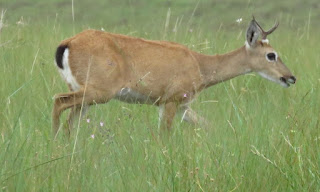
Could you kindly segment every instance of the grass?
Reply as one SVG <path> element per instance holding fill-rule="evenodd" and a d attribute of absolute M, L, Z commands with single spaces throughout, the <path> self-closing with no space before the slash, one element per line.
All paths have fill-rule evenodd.
<path fill-rule="evenodd" d="M 4 19 L 5 25 L 0 34 L 0 166 L 0 185 L 2 191 L 320 191 L 320 135 L 319 128 L 320 62 L 318 36 L 319 4 L 316 0 L 301 4 L 299 1 L 270 1 L 266 4 L 262 1 L 248 1 L 244 3 L 235 0 L 229 3 L 210 1 L 107 1 L 98 1 L 94 4 L 74 1 L 75 21 L 72 20 L 71 1 L 13 1 L 3 0 L 0 7 L 8 9 Z M 155 107 L 142 105 L 133 105 L 112 101 L 106 105 L 92 106 L 89 112 L 90 124 L 83 119 L 78 130 L 74 130 L 70 140 L 66 139 L 61 132 L 54 142 L 51 131 L 51 120 L 52 98 L 54 94 L 67 91 L 67 87 L 58 74 L 53 63 L 55 48 L 61 40 L 87 28 L 103 28 L 109 31 L 152 39 L 164 39 L 185 44 L 194 50 L 208 54 L 225 53 L 243 45 L 245 31 L 252 12 L 264 26 L 271 26 L 275 19 L 280 19 L 280 26 L 270 38 L 270 42 L 279 53 L 282 59 L 298 78 L 298 83 L 288 89 L 284 89 L 253 74 L 243 76 L 215 86 L 203 92 L 191 107 L 209 121 L 209 129 L 203 129 L 201 125 L 193 126 L 181 122 L 176 118 L 171 137 L 161 139 L 157 128 L 158 112 Z M 234 21 L 241 17 L 245 20 L 239 24 Z M 22 15 L 24 24 L 15 24 L 20 20 Z M 105 123 L 101 128 L 100 122 Z"/>

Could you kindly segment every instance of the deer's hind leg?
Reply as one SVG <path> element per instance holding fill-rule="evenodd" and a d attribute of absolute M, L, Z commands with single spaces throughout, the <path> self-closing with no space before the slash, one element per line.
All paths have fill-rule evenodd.
<path fill-rule="evenodd" d="M 84 117 L 89 107 L 89 105 L 87 104 L 80 105 L 78 105 L 71 107 L 71 109 L 69 113 L 68 118 L 65 124 L 64 124 L 67 135 L 70 135 L 70 133 L 74 127 L 74 123 L 77 127 L 79 123 L 78 121 Z"/>
<path fill-rule="evenodd" d="M 77 121 L 78 121 L 84 117 L 86 113 L 89 108 L 89 105 L 84 103 L 80 105 L 76 105 L 72 107 L 69 113 L 68 117 L 64 125 L 64 128 L 67 135 L 70 135 L 71 132 L 74 127 L 74 122 Z M 74 92 L 78 90 L 74 90 L 74 88 L 69 84 L 68 83 L 69 89 L 72 92 Z M 77 122 L 76 125 L 77 126 L 79 122 Z"/>
<path fill-rule="evenodd" d="M 169 103 L 161 104 L 159 107 L 159 126 L 162 131 L 168 130 L 169 132 L 171 129 L 172 123 L 174 118 L 177 111 L 177 104 L 173 102 L 171 102 Z"/>
<path fill-rule="evenodd" d="M 94 103 L 105 103 L 109 101 L 114 95 L 113 91 L 108 93 L 92 89 L 80 89 L 79 91 L 67 93 L 58 94 L 55 98 L 54 105 L 52 113 L 52 126 L 54 134 L 56 135 L 59 129 L 60 123 L 60 116 L 63 111 L 69 108 L 73 108 L 70 113 L 69 115 L 68 122 L 72 127 L 73 122 L 78 114 L 80 115 L 82 106 L 90 105 Z M 67 134 L 69 134 L 69 130 L 67 130 Z"/>

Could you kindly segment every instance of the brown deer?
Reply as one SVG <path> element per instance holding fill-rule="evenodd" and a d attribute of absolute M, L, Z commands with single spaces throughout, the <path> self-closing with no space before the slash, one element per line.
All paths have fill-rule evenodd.
<path fill-rule="evenodd" d="M 245 45 L 231 52 L 221 55 L 204 55 L 191 50 L 184 46 L 173 42 L 148 40 L 94 30 L 87 30 L 61 42 L 56 52 L 56 65 L 62 76 L 68 85 L 71 92 L 56 95 L 52 115 L 54 133 L 57 134 L 60 125 L 59 120 L 60 115 L 64 110 L 71 108 L 68 120 L 67 135 L 73 125 L 73 121 L 81 115 L 87 107 L 93 104 L 107 103 L 111 98 L 130 103 L 152 104 L 159 107 L 159 120 L 161 129 L 170 129 L 174 117 L 177 111 L 183 113 L 183 120 L 196 124 L 201 118 L 188 105 L 200 91 L 213 85 L 250 72 L 255 72 L 267 79 L 278 83 L 284 87 L 288 87 L 296 82 L 296 79 L 278 56 L 277 52 L 270 46 L 267 37 L 277 28 L 278 22 L 268 31 L 264 31 L 254 18 L 247 29 Z M 257 40 L 261 36 L 263 40 Z"/>

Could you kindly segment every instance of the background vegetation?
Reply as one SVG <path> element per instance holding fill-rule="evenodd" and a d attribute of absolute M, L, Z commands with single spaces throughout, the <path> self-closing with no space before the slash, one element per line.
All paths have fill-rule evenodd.
<path fill-rule="evenodd" d="M 298 1 L 299 0 L 268 1 L 258 0 L 254 1 L 184 0 L 167 1 L 129 0 L 119 1 L 115 0 L 75 1 L 55 0 L 48 1 L 32 0 L 1 0 L 0 10 L 6 10 L 0 36 L 0 190 L 5 191 L 320 191 L 320 133 L 319 129 L 320 101 L 320 77 L 319 34 L 320 4 L 318 0 Z M 253 13 L 265 28 L 271 27 L 275 20 L 279 20 L 280 26 L 269 38 L 271 43 L 298 79 L 297 84 L 285 90 L 278 85 L 264 80 L 254 74 L 243 76 L 210 88 L 202 93 L 192 105 L 195 110 L 210 122 L 207 129 L 201 125 L 191 126 L 176 118 L 171 138 L 161 139 L 157 128 L 158 112 L 156 107 L 141 105 L 133 105 L 112 101 L 106 105 L 92 106 L 87 118 L 81 121 L 80 128 L 73 131 L 71 139 L 67 140 L 61 132 L 54 142 L 51 130 L 51 112 L 54 94 L 67 91 L 67 87 L 58 74 L 53 63 L 55 49 L 60 41 L 88 28 L 101 29 L 108 31 L 151 39 L 160 39 L 178 42 L 205 54 L 223 53 L 236 49 L 244 44 L 246 29 Z M 235 22 L 242 17 L 242 23 Z"/>

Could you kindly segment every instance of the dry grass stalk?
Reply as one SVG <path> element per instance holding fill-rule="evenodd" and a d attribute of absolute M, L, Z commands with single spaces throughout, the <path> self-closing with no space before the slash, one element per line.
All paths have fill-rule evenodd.
<path fill-rule="evenodd" d="M 0 20 L 0 34 L 2 30 L 2 29 L 4 26 L 4 16 L 6 12 L 6 10 L 2 10 Z"/>

